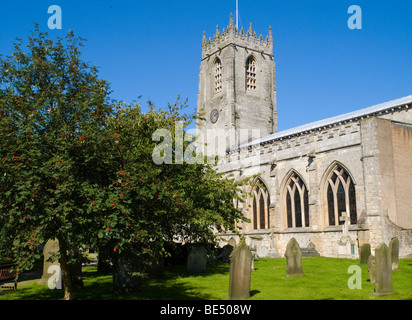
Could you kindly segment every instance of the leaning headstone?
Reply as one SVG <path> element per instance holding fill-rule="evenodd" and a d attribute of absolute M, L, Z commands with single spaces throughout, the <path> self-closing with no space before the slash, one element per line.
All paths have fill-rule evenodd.
<path fill-rule="evenodd" d="M 207 254 L 206 249 L 200 246 L 195 246 L 190 249 L 187 260 L 187 272 L 192 273 L 201 273 L 206 271 L 207 261 Z"/>
<path fill-rule="evenodd" d="M 364 243 L 366 244 L 363 244 L 360 250 L 360 263 L 363 264 L 367 264 L 369 256 L 371 255 L 371 247 L 369 243 Z"/>
<path fill-rule="evenodd" d="M 301 263 L 302 256 L 302 252 L 298 243 L 295 238 L 292 238 L 288 243 L 286 249 L 285 256 L 287 261 L 286 272 L 286 277 L 298 276 L 302 276 L 303 274 L 302 261 Z"/>
<path fill-rule="evenodd" d="M 395 237 L 391 239 L 389 244 L 389 248 L 391 252 L 392 262 L 392 270 L 398 269 L 399 265 L 399 240 Z"/>
<path fill-rule="evenodd" d="M 375 258 L 373 255 L 369 255 L 367 263 L 367 271 L 368 269 L 370 283 L 375 283 L 376 274 L 375 263 Z"/>
<path fill-rule="evenodd" d="M 230 256 L 232 252 L 234 249 L 234 247 L 228 244 L 229 245 L 225 245 L 222 249 L 222 252 L 221 257 L 224 263 L 225 262 L 229 262 L 230 260 Z"/>
<path fill-rule="evenodd" d="M 375 264 L 376 272 L 375 293 L 376 295 L 393 294 L 392 271 L 392 264 L 391 251 L 385 243 L 380 244 L 375 250 Z"/>
<path fill-rule="evenodd" d="M 48 280 L 52 275 L 54 273 L 49 273 L 50 269 L 49 270 L 50 267 L 55 265 L 59 267 L 60 267 L 60 263 L 57 260 L 59 252 L 59 243 L 57 239 L 51 239 L 46 242 L 46 243 L 43 249 L 43 273 L 41 278 L 38 282 L 39 285 L 46 285 L 48 284 Z"/>
<path fill-rule="evenodd" d="M 252 254 L 244 239 L 242 239 L 237 247 L 233 251 L 230 256 L 230 268 L 229 291 L 229 299 L 239 299 L 251 297 L 250 296 L 251 272 Z"/>

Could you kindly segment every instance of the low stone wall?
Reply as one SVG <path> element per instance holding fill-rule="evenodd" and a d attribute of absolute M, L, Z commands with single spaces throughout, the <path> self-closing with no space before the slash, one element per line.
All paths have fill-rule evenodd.
<path fill-rule="evenodd" d="M 325 228 L 323 231 L 298 230 L 287 230 L 280 232 L 272 232 L 265 230 L 261 230 L 250 232 L 244 234 L 246 242 L 256 253 L 260 258 L 269 257 L 274 257 L 274 251 L 276 251 L 278 257 L 284 257 L 287 244 L 291 238 L 295 238 L 301 248 L 314 248 L 321 256 L 339 258 L 339 242 L 342 235 L 341 226 Z M 370 242 L 373 255 L 375 248 L 384 242 L 388 245 L 390 240 L 394 237 L 398 238 L 400 245 L 399 255 L 401 259 L 412 255 L 412 247 L 408 244 L 412 243 L 412 230 L 403 229 L 393 225 L 389 228 L 386 224 L 385 231 L 385 239 L 374 238 L 373 233 L 369 229 L 356 227 L 349 227 L 349 236 L 354 246 L 354 254 L 353 258 L 359 259 L 359 250 L 362 245 Z M 239 235 L 232 233 L 228 234 L 218 234 L 219 242 L 219 246 L 224 247 L 232 237 L 239 244 Z"/>
<path fill-rule="evenodd" d="M 275 251 L 279 257 L 284 257 L 287 244 L 292 238 L 295 238 L 301 248 L 314 248 L 321 256 L 338 258 L 338 243 L 343 232 L 337 228 L 329 230 L 321 231 L 302 231 L 298 232 L 293 230 L 280 232 L 258 231 L 250 232 L 244 234 L 246 242 L 256 253 L 260 258 L 269 257 L 273 257 Z M 239 240 L 239 236 L 235 234 L 219 234 L 218 236 L 220 240 L 219 245 L 222 247 L 228 243 L 229 239 L 233 238 L 238 244 Z M 358 230 L 349 231 L 349 236 L 355 243 L 355 254 L 354 258 L 359 258 L 358 241 Z"/>

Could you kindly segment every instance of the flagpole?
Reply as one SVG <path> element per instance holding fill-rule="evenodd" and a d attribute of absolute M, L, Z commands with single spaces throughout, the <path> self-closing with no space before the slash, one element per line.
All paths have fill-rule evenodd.
<path fill-rule="evenodd" d="M 238 31 L 238 18 L 239 14 L 238 7 L 238 0 L 236 0 L 236 28 Z"/>

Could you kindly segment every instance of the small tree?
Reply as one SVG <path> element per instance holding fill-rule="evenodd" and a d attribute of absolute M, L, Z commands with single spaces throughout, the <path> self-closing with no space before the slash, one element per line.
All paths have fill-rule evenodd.
<path fill-rule="evenodd" d="M 107 82 L 99 79 L 97 69 L 80 59 L 82 39 L 74 37 L 73 32 L 68 32 L 64 40 L 52 41 L 36 26 L 32 36 L 28 38 L 28 50 L 24 50 L 22 39 L 16 42 L 12 55 L 0 60 L 0 234 L 2 253 L 10 248 L 21 269 L 30 268 L 36 258 L 38 246 L 48 239 L 58 238 L 60 247 L 60 260 L 66 300 L 72 297 L 71 279 L 69 265 L 78 261 L 80 247 L 89 243 L 96 230 L 96 218 L 99 214 L 90 203 L 100 196 L 105 196 L 104 190 L 112 173 L 107 153 L 111 153 L 111 140 L 105 140 L 104 127 L 113 110 L 109 98 L 109 87 Z"/>
<path fill-rule="evenodd" d="M 197 242 L 206 243 L 214 242 L 216 232 L 225 229 L 235 230 L 235 222 L 244 219 L 239 209 L 233 206 L 233 200 L 243 201 L 241 187 L 246 181 L 239 182 L 216 172 L 212 166 L 196 162 L 194 158 L 200 159 L 197 155 L 187 152 L 182 164 L 156 164 L 153 160 L 153 153 L 158 142 L 153 140 L 153 133 L 160 129 L 168 133 L 170 145 L 164 151 L 173 153 L 169 156 L 174 159 L 178 157 L 178 142 L 175 138 L 179 134 L 183 136 L 187 127 L 195 117 L 182 114 L 182 110 L 186 107 L 186 103 L 181 104 L 179 98 L 176 103 L 165 110 L 159 110 L 149 103 L 150 109 L 149 113 L 143 113 L 139 105 L 121 105 L 115 117 L 108 120 L 117 152 L 111 155 L 113 158 L 112 162 L 118 161 L 117 179 L 112 187 L 109 197 L 112 209 L 106 216 L 106 223 L 98 233 L 104 243 L 111 243 L 115 264 L 123 276 L 123 282 L 119 283 L 117 290 L 134 290 L 126 284 L 133 284 L 131 277 L 133 271 L 132 265 L 128 270 L 124 261 L 135 260 L 135 265 L 149 256 L 155 257 L 167 255 L 165 244 L 172 241 L 191 243 Z M 189 149 L 189 142 L 184 142 L 183 150 Z M 176 134 L 176 130 L 183 130 Z"/>

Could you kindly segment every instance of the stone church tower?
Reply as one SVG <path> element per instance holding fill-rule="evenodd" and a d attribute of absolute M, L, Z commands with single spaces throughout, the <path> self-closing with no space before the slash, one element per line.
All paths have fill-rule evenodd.
<path fill-rule="evenodd" d="M 199 78 L 198 107 L 198 114 L 202 114 L 204 120 L 198 122 L 198 126 L 203 134 L 220 131 L 225 130 L 225 134 L 231 130 L 236 133 L 236 141 L 227 142 L 226 148 L 235 146 L 276 132 L 277 127 L 275 68 L 273 52 L 273 41 L 271 27 L 268 35 L 264 40 L 261 34 L 258 38 L 251 25 L 246 32 L 242 28 L 239 32 L 233 24 L 233 18 L 231 14 L 229 26 L 220 32 L 218 26 L 212 39 L 207 40 L 204 32 L 202 47 L 202 57 Z"/>

